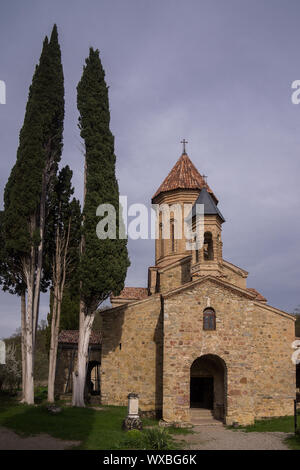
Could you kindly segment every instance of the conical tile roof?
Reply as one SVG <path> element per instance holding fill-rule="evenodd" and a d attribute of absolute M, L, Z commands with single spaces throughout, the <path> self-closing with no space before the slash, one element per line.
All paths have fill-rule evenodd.
<path fill-rule="evenodd" d="M 174 166 L 168 175 L 158 189 L 154 195 L 152 199 L 156 198 L 159 194 L 163 192 L 170 191 L 178 189 L 197 189 L 201 190 L 204 186 L 209 193 L 213 196 L 216 202 L 218 201 L 213 192 L 209 187 L 190 159 L 186 153 L 183 153 Z"/>

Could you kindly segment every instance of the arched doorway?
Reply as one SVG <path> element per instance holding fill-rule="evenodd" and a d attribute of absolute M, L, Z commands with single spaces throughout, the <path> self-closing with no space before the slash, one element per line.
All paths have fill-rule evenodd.
<path fill-rule="evenodd" d="M 86 385 L 88 393 L 92 395 L 100 395 L 100 362 L 96 361 L 89 361 L 87 370 L 86 381 Z"/>
<path fill-rule="evenodd" d="M 213 414 L 216 419 L 223 419 L 226 414 L 226 386 L 227 378 L 225 362 L 219 356 L 208 354 L 198 358 L 192 363 L 190 371 L 190 407 L 212 410 Z"/>

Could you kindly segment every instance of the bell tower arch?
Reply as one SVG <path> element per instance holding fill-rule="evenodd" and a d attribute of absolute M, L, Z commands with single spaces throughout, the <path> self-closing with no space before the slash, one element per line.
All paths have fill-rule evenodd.
<path fill-rule="evenodd" d="M 152 199 L 152 204 L 156 204 L 157 212 L 158 235 L 155 246 L 155 265 L 160 267 L 165 266 L 186 256 L 192 254 L 192 251 L 187 249 L 186 243 L 187 241 L 184 236 L 184 226 L 186 215 L 184 208 L 187 203 L 192 208 L 204 187 L 210 195 L 212 199 L 217 203 L 217 199 L 207 184 L 204 178 L 198 171 L 188 156 L 185 150 L 186 140 L 183 141 L 184 148 L 182 154 L 168 175 L 155 193 Z"/>

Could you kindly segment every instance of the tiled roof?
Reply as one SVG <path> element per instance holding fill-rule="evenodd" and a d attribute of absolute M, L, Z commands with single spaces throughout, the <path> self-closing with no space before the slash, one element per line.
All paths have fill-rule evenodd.
<path fill-rule="evenodd" d="M 252 288 L 247 288 L 247 290 L 248 290 L 254 294 L 256 294 L 255 300 L 260 301 L 266 301 L 267 299 L 260 294 L 256 289 Z"/>
<path fill-rule="evenodd" d="M 59 343 L 78 344 L 79 332 L 78 330 L 62 330 L 59 334 L 58 341 Z M 102 340 L 102 335 L 100 331 L 92 331 L 90 337 L 89 345 L 90 344 L 101 344 Z"/>
<path fill-rule="evenodd" d="M 148 297 L 148 290 L 147 288 L 135 287 L 125 287 L 118 296 L 114 297 L 115 296 L 111 296 L 112 299 L 121 298 L 121 299 L 136 300 L 141 300 L 147 297 Z"/>
<path fill-rule="evenodd" d="M 206 187 L 207 191 L 213 195 L 217 203 L 217 199 L 207 184 L 190 159 L 187 154 L 183 153 L 174 166 L 168 175 L 164 180 L 154 195 L 152 199 L 159 195 L 160 193 L 177 189 L 198 189 L 200 190 L 204 187 Z"/>

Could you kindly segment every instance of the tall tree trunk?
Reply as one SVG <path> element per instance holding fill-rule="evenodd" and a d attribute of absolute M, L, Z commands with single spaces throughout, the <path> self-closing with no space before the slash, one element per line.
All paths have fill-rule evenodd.
<path fill-rule="evenodd" d="M 25 334 L 26 312 L 26 295 L 24 290 L 21 294 L 21 345 L 22 367 L 22 401 L 24 401 L 25 382 L 26 372 L 26 359 L 25 338 Z"/>
<path fill-rule="evenodd" d="M 33 330 L 32 319 L 33 297 L 33 290 L 31 285 L 28 286 L 27 304 L 25 322 L 25 339 L 24 343 L 25 357 L 25 369 L 24 392 L 24 399 L 25 403 L 30 404 L 34 404 L 34 391 L 33 368 Z"/>
<path fill-rule="evenodd" d="M 55 259 L 53 265 L 53 272 L 54 294 L 51 327 L 51 337 L 49 361 L 48 390 L 48 401 L 52 403 L 55 401 L 55 382 L 57 358 L 58 340 L 63 293 L 65 284 L 67 267 L 67 257 L 69 246 L 71 220 L 69 220 L 68 228 L 66 237 L 64 232 L 60 233 L 58 228 L 56 234 L 56 248 Z"/>
<path fill-rule="evenodd" d="M 31 255 L 29 259 L 23 259 L 22 263 L 25 282 L 27 287 L 27 302 L 24 320 L 24 344 L 25 366 L 24 386 L 23 395 L 23 401 L 28 404 L 34 404 L 34 382 L 33 373 L 34 363 L 33 359 L 34 351 L 34 342 L 33 309 L 34 298 L 35 278 L 36 255 L 34 246 L 32 244 L 31 251 Z M 31 232 L 33 235 L 35 228 L 35 217 L 32 215 L 30 227 Z"/>
<path fill-rule="evenodd" d="M 73 374 L 73 380 L 75 379 L 73 386 L 73 397 L 72 402 L 73 406 L 81 407 L 85 407 L 84 396 L 85 386 L 87 365 L 88 357 L 88 349 L 90 337 L 91 332 L 95 316 L 95 310 L 91 313 L 87 313 L 85 303 L 81 298 L 80 303 L 80 326 L 79 330 L 78 353 L 77 373 Z"/>
<path fill-rule="evenodd" d="M 88 323 L 87 319 L 89 318 L 86 313 L 86 306 L 84 300 L 80 296 L 79 321 L 78 355 L 77 358 L 77 371 L 73 373 L 73 382 L 72 405 L 79 407 L 85 407 L 84 394 L 85 389 L 86 373 L 88 354 L 88 348 L 91 330 L 94 318 L 90 319 L 91 326 L 88 329 Z M 84 170 L 84 177 L 83 200 L 83 205 L 84 207 L 86 196 L 87 163 L 85 159 Z M 82 234 L 80 245 L 80 254 L 83 255 L 85 244 L 85 240 Z M 81 289 L 81 281 L 80 283 L 80 291 Z"/>
<path fill-rule="evenodd" d="M 61 301 L 57 303 L 57 309 L 56 316 L 57 320 L 54 325 L 52 321 L 51 330 L 53 326 L 53 332 L 51 335 L 51 344 L 49 362 L 48 390 L 48 401 L 52 404 L 55 400 L 55 381 L 56 373 L 57 357 L 58 345 L 59 325 L 61 306 Z"/>
<path fill-rule="evenodd" d="M 46 165 L 43 175 L 42 184 L 42 190 L 40 204 L 39 225 L 39 229 L 40 241 L 37 252 L 37 262 L 35 279 L 35 283 L 33 305 L 33 351 L 34 353 L 36 335 L 38 323 L 39 310 L 40 290 L 43 260 L 44 229 L 45 227 L 45 215 L 46 195 L 48 182 L 46 177 L 46 173 L 48 170 L 48 165 Z"/>
<path fill-rule="evenodd" d="M 51 311 L 52 316 L 51 321 L 51 338 L 50 342 L 49 361 L 48 385 L 48 402 L 53 403 L 55 398 L 54 395 L 55 379 L 56 361 L 57 349 L 55 346 L 55 337 L 56 325 L 58 296 L 57 293 L 57 286 L 55 286 L 54 293 L 52 312 Z"/>

